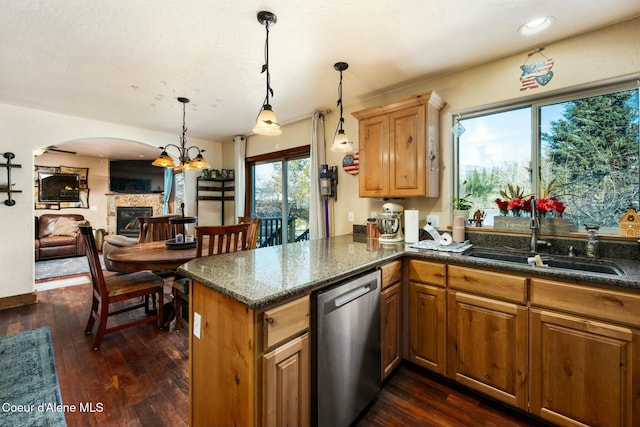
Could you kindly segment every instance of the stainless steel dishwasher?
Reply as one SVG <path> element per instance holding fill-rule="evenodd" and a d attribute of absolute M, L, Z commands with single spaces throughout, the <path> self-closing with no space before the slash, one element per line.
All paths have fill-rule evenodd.
<path fill-rule="evenodd" d="M 312 296 L 313 353 L 312 362 L 313 381 L 312 394 L 312 415 L 316 425 L 320 427 L 334 427 L 347 426 L 353 422 L 364 408 L 374 399 L 381 387 L 380 306 L 380 271 L 376 270 L 356 277 L 328 289 L 319 291 Z"/>

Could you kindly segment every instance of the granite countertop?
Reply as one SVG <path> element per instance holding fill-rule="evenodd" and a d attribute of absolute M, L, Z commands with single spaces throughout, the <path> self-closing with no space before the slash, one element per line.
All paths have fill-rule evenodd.
<path fill-rule="evenodd" d="M 534 267 L 523 264 L 472 257 L 466 255 L 409 248 L 402 243 L 392 244 L 382 244 L 372 247 L 363 242 L 356 242 L 351 234 L 335 237 L 234 253 L 194 259 L 178 268 L 178 273 L 195 280 L 216 291 L 229 296 L 255 309 L 299 295 L 345 279 L 395 259 L 405 256 L 449 263 L 489 268 L 497 268 L 533 276 L 575 281 L 586 284 L 592 283 L 640 289 L 640 261 L 611 259 L 627 274 L 623 276 L 554 268 Z"/>
<path fill-rule="evenodd" d="M 355 242 L 350 234 L 326 239 L 321 239 L 219 255 L 194 259 L 178 268 L 178 273 L 195 280 L 212 289 L 235 299 L 254 309 L 286 299 L 292 296 L 316 289 L 371 269 L 382 263 L 402 257 L 405 251 L 405 245 L 401 243 L 380 245 L 377 249 L 367 250 L 367 244 Z"/>

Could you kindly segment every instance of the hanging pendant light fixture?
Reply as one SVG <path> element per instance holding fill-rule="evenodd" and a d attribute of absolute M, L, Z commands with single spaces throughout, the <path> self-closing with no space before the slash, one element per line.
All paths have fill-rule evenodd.
<path fill-rule="evenodd" d="M 353 142 L 348 141 L 348 139 L 344 131 L 343 126 L 344 121 L 343 114 L 342 88 L 343 72 L 348 68 L 348 64 L 344 62 L 338 62 L 334 64 L 334 69 L 340 72 L 340 79 L 338 89 L 338 99 L 337 104 L 340 108 L 340 116 L 333 143 L 331 147 L 331 151 L 338 152 L 352 152 Z"/>
<path fill-rule="evenodd" d="M 186 103 L 190 102 L 189 98 L 180 97 L 176 99 L 183 104 L 183 116 L 182 133 L 180 139 L 180 146 L 173 144 L 168 144 L 163 147 L 158 147 L 163 150 L 160 155 L 152 162 L 152 165 L 161 167 L 170 168 L 177 167 L 179 169 L 206 169 L 210 166 L 201 154 L 206 151 L 194 146 L 186 147 Z M 177 149 L 179 153 L 179 163 L 177 166 L 171 156 L 167 152 L 167 148 L 172 147 Z M 198 153 L 193 160 L 190 159 L 188 151 L 195 148 Z"/>
<path fill-rule="evenodd" d="M 265 63 L 263 64 L 261 73 L 266 73 L 266 96 L 260 112 L 256 120 L 256 125 L 253 130 L 255 134 L 272 136 L 281 134 L 280 126 L 269 102 L 269 95 L 273 96 L 273 90 L 270 85 L 269 58 L 269 27 L 274 25 L 277 21 L 276 15 L 268 11 L 260 11 L 257 16 L 258 21 L 266 27 L 265 56 Z"/>

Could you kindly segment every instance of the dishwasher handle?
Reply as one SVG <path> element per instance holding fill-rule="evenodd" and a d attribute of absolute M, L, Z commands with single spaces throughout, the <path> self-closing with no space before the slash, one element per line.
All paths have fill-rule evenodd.
<path fill-rule="evenodd" d="M 346 293 L 336 298 L 335 299 L 335 303 L 336 309 L 356 299 L 370 291 L 370 287 L 367 283 L 367 285 L 357 288 Z"/>
<path fill-rule="evenodd" d="M 376 282 L 370 282 L 344 293 L 329 300 L 324 303 L 324 313 L 325 315 L 340 308 L 357 299 L 377 289 Z"/>

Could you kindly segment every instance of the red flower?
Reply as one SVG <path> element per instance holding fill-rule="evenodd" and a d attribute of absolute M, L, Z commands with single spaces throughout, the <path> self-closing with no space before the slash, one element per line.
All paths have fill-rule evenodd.
<path fill-rule="evenodd" d="M 518 198 L 514 198 L 509 201 L 508 204 L 508 209 L 511 210 L 521 210 L 523 209 L 525 205 L 525 201 L 523 198 L 519 197 Z"/>
<path fill-rule="evenodd" d="M 499 198 L 496 198 L 495 201 L 498 206 L 499 210 L 507 210 L 508 208 L 509 202 L 506 201 Z"/>

